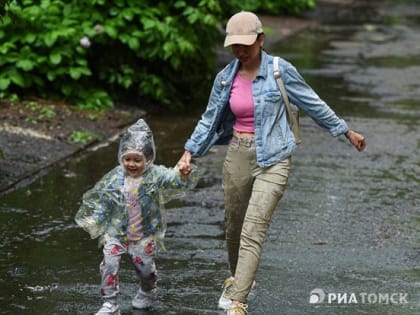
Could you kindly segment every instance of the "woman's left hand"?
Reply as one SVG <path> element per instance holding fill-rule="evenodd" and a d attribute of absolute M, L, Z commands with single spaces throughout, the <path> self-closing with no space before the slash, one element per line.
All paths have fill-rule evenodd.
<path fill-rule="evenodd" d="M 366 147 L 367 146 L 366 141 L 364 136 L 352 130 L 348 130 L 345 134 L 345 135 L 349 140 L 354 147 L 360 152 L 364 151 Z"/>

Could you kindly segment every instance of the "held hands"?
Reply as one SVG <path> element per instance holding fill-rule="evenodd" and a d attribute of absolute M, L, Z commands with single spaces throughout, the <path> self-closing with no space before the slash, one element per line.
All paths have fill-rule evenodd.
<path fill-rule="evenodd" d="M 360 152 L 364 151 L 366 147 L 367 146 L 366 141 L 364 136 L 352 130 L 348 130 L 345 134 L 345 135 L 349 140 L 354 147 Z"/>
<path fill-rule="evenodd" d="M 189 151 L 185 151 L 181 158 L 178 162 L 177 165 L 181 174 L 184 175 L 188 175 L 190 174 L 192 170 L 191 161 L 191 154 Z"/>

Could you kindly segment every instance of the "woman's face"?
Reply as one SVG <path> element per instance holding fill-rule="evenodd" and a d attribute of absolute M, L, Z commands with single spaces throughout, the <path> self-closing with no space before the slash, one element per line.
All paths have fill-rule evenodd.
<path fill-rule="evenodd" d="M 261 48 L 263 47 L 264 39 L 264 35 L 262 34 L 257 37 L 257 39 L 252 45 L 248 45 L 234 44 L 231 47 L 233 55 L 244 65 L 248 64 L 252 64 L 254 62 L 259 61 L 260 57 Z"/>
<path fill-rule="evenodd" d="M 146 162 L 144 156 L 139 154 L 133 153 L 129 153 L 125 155 L 124 155 L 122 159 L 123 165 L 127 174 L 132 177 L 139 177 L 144 171 L 146 166 Z"/>

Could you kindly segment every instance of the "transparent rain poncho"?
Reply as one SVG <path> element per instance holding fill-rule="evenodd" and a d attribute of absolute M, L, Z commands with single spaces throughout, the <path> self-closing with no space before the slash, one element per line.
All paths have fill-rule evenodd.
<path fill-rule="evenodd" d="M 76 223 L 90 234 L 92 238 L 100 238 L 100 244 L 104 244 L 104 239 L 109 237 L 118 239 L 127 242 L 127 229 L 128 219 L 124 189 L 125 177 L 127 177 L 122 161 L 124 155 L 130 153 L 137 153 L 143 155 L 146 160 L 146 167 L 141 177 L 141 182 L 138 188 L 138 199 L 141 206 L 142 228 L 145 237 L 154 237 L 157 242 L 161 244 L 166 230 L 166 217 L 164 204 L 170 200 L 184 195 L 186 189 L 194 188 L 198 180 L 195 170 L 188 176 L 182 176 L 177 168 L 170 168 L 153 164 L 155 159 L 155 147 L 152 132 L 144 120 L 140 119 L 122 135 L 118 153 L 118 160 L 120 164 L 109 172 L 98 181 L 95 186 L 83 195 L 82 204 L 75 218 Z"/>

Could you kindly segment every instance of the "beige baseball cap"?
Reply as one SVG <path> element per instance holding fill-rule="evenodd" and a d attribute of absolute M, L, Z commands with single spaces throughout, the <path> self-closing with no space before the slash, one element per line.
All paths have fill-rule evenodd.
<path fill-rule="evenodd" d="M 224 47 L 226 47 L 234 44 L 247 45 L 252 45 L 255 41 L 259 33 L 263 33 L 262 23 L 259 19 L 253 12 L 242 11 L 232 16 L 229 20 L 226 27 L 226 35 L 224 43 Z"/>

